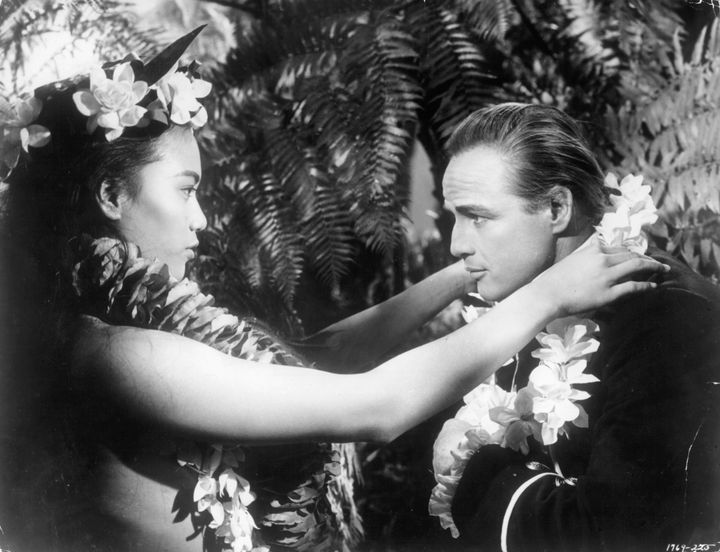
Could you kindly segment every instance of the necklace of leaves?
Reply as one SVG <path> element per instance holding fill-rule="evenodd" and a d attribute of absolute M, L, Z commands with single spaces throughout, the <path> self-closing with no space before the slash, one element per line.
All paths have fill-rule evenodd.
<path fill-rule="evenodd" d="M 257 498 L 248 481 L 238 473 L 246 455 L 240 447 L 215 444 L 184 443 L 178 447 L 178 463 L 196 474 L 198 479 L 192 496 L 197 509 L 192 514 L 194 525 L 215 535 L 203 540 L 213 548 L 238 552 L 269 550 L 269 545 L 290 546 L 299 550 L 327 550 L 349 547 L 358 540 L 363 530 L 352 497 L 352 454 L 347 445 L 318 444 L 299 477 L 301 484 L 285 494 L 275 493 L 265 502 L 260 521 L 264 531 L 257 531 L 258 527 L 248 508 Z M 214 297 L 201 293 L 196 283 L 185 279 L 179 282 L 170 276 L 167 265 L 141 257 L 138 247 L 112 238 L 93 239 L 84 235 L 80 240 L 73 275 L 73 285 L 84 313 L 95 316 L 108 323 L 168 331 L 196 340 L 235 357 L 256 362 L 302 366 L 302 361 L 277 343 L 270 335 L 249 320 L 239 318 L 214 305 Z"/>

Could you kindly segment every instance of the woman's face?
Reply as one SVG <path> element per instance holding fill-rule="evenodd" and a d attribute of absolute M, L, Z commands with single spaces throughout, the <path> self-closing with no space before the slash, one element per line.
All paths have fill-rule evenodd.
<path fill-rule="evenodd" d="M 123 198 L 120 204 L 120 215 L 117 221 L 117 229 L 125 239 L 136 244 L 145 258 L 155 258 L 167 264 L 172 275 L 180 280 L 184 276 L 186 263 L 194 257 L 198 241 L 196 233 L 204 229 L 207 221 L 197 200 L 196 194 L 201 176 L 199 149 L 191 130 L 176 127 L 162 134 L 156 143 L 159 160 L 146 165 L 139 171 L 135 196 Z"/>

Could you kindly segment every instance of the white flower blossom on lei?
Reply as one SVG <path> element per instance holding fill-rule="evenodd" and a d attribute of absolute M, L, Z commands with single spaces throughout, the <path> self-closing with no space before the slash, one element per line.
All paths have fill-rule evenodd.
<path fill-rule="evenodd" d="M 546 446 L 556 443 L 559 435 L 566 435 L 568 422 L 580 428 L 588 428 L 589 422 L 586 410 L 577 402 L 589 399 L 590 393 L 574 386 L 600 382 L 598 378 L 585 372 L 590 356 L 598 350 L 600 342 L 592 336 L 600 329 L 592 320 L 569 317 L 553 321 L 536 338 L 541 346 L 530 354 L 541 362 L 530 374 L 528 385 L 517 392 L 506 392 L 493 383 L 481 385 L 465 397 L 465 404 L 454 417 L 445 423 L 434 445 L 433 467 L 437 484 L 430 497 L 429 514 L 438 517 L 443 528 L 449 528 L 453 537 L 458 538 L 459 532 L 452 519 L 451 510 L 453 497 L 469 459 L 482 445 L 495 444 L 528 454 L 530 449 L 528 442 L 529 436 Z M 650 195 L 650 186 L 642 185 L 642 176 L 627 175 L 619 184 L 614 174 L 608 174 L 605 180 L 607 186 L 616 192 L 610 199 L 614 211 L 606 213 L 596 230 L 605 245 L 627 248 L 643 254 L 647 248 L 647 240 L 641 229 L 657 220 L 657 211 Z M 463 317 L 468 324 L 490 309 L 465 307 Z"/>
<path fill-rule="evenodd" d="M 17 164 L 21 150 L 28 152 L 28 147 L 42 147 L 50 141 L 50 132 L 46 127 L 33 123 L 38 116 L 42 108 L 42 102 L 34 97 L 11 104 L 0 97 L 0 161 L 8 170 L 12 170 Z"/>
<path fill-rule="evenodd" d="M 537 440 L 541 440 L 541 423 L 535 419 L 535 413 L 533 409 L 535 395 L 529 386 L 520 390 L 517 394 L 512 408 L 504 407 L 495 407 L 490 409 L 490 419 L 503 426 L 504 430 L 501 446 L 510 448 L 525 454 L 529 454 L 529 446 L 526 439 L 532 435 Z"/>
<path fill-rule="evenodd" d="M 112 78 L 108 78 L 103 68 L 97 66 L 90 71 L 90 89 L 79 90 L 73 94 L 73 100 L 77 108 L 81 113 L 89 118 L 87 122 L 87 130 L 90 134 L 99 126 L 105 129 L 106 140 L 111 141 L 119 137 L 126 127 L 137 126 L 147 109 L 136 104 L 144 98 L 148 90 L 148 84 L 143 81 L 135 81 L 135 75 L 129 61 L 116 65 L 113 71 Z"/>
<path fill-rule="evenodd" d="M 657 219 L 657 210 L 651 197 L 649 185 L 642 185 L 643 175 L 627 175 L 619 184 L 616 175 L 609 173 L 604 182 L 614 193 L 609 197 L 615 211 L 606 213 L 596 229 L 603 244 L 611 246 L 625 247 L 634 252 L 642 254 L 647 250 L 647 239 L 642 230 L 643 226 L 654 223 Z"/>
<path fill-rule="evenodd" d="M 235 471 L 244 457 L 241 449 L 226 448 L 221 445 L 213 445 L 210 457 L 205 459 L 197 447 L 192 446 L 178 452 L 178 464 L 190 467 L 198 472 L 198 480 L 194 489 L 193 498 L 199 513 L 208 512 L 212 519 L 207 525 L 234 552 L 266 552 L 269 548 L 256 542 L 256 524 L 247 507 L 256 499 L 255 493 L 251 491 L 249 482 Z M 221 471 L 221 466 L 227 466 Z"/>
<path fill-rule="evenodd" d="M 429 503 L 429 515 L 438 516 L 443 529 L 450 529 L 453 537 L 458 538 L 459 532 L 452 519 L 451 510 L 452 500 L 465 467 L 473 453 L 481 446 L 487 444 L 501 444 L 505 428 L 490 418 L 490 410 L 494 408 L 509 408 L 515 400 L 515 393 L 510 393 L 495 385 L 489 384 L 482 384 L 464 397 L 465 406 L 461 407 L 456 416 L 445 423 L 433 446 L 433 466 L 437 482 L 432 492 Z"/>

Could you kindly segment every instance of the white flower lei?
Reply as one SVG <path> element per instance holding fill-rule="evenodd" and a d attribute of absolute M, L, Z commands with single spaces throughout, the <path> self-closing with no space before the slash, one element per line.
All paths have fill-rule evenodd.
<path fill-rule="evenodd" d="M 450 529 L 453 538 L 460 536 L 452 518 L 451 508 L 454 495 L 469 459 L 482 445 L 495 444 L 528 454 L 529 450 L 527 439 L 531 436 L 544 445 L 556 444 L 558 436 L 567 434 L 567 423 L 583 428 L 588 428 L 588 416 L 582 405 L 576 403 L 591 397 L 588 392 L 574 388 L 573 385 L 600 382 L 597 377 L 584 373 L 591 355 L 598 350 L 600 342 L 592 336 L 598 332 L 598 325 L 591 320 L 574 317 L 553 320 L 536 338 L 541 346 L 530 354 L 541 362 L 530 374 L 528 386 L 518 390 L 506 391 L 494 383 L 494 376 L 486 383 L 481 384 L 464 397 L 464 404 L 453 418 L 445 423 L 435 442 L 433 464 L 436 482 L 429 501 L 429 514 L 438 517 L 443 529 Z M 611 210 L 605 214 L 595 229 L 602 243 L 609 246 L 622 247 L 643 254 L 647 248 L 647 240 L 641 228 L 657 220 L 657 211 L 650 193 L 650 186 L 642 185 L 643 177 L 630 174 L 619 183 L 615 175 L 609 172 L 604 183 L 610 190 Z M 488 310 L 465 307 L 463 317 L 470 322 Z M 556 464 L 556 471 L 562 476 Z"/>

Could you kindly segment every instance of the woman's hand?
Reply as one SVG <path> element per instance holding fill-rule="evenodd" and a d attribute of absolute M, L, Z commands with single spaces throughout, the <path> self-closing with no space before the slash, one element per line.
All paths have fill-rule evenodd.
<path fill-rule="evenodd" d="M 558 309 L 558 316 L 565 316 L 593 310 L 629 294 L 649 290 L 657 287 L 657 283 L 646 280 L 654 273 L 666 273 L 670 267 L 646 256 L 634 253 L 624 248 L 608 248 L 600 244 L 597 236 L 593 236 L 586 245 L 578 249 L 536 277 L 530 285 L 541 286 L 542 291 L 554 302 Z"/>
<path fill-rule="evenodd" d="M 464 261 L 460 260 L 447 267 L 445 270 L 450 274 L 453 282 L 457 282 L 458 289 L 462 290 L 458 298 L 460 298 L 470 293 L 477 293 L 477 280 L 472 277 L 470 272 L 466 269 Z"/>

